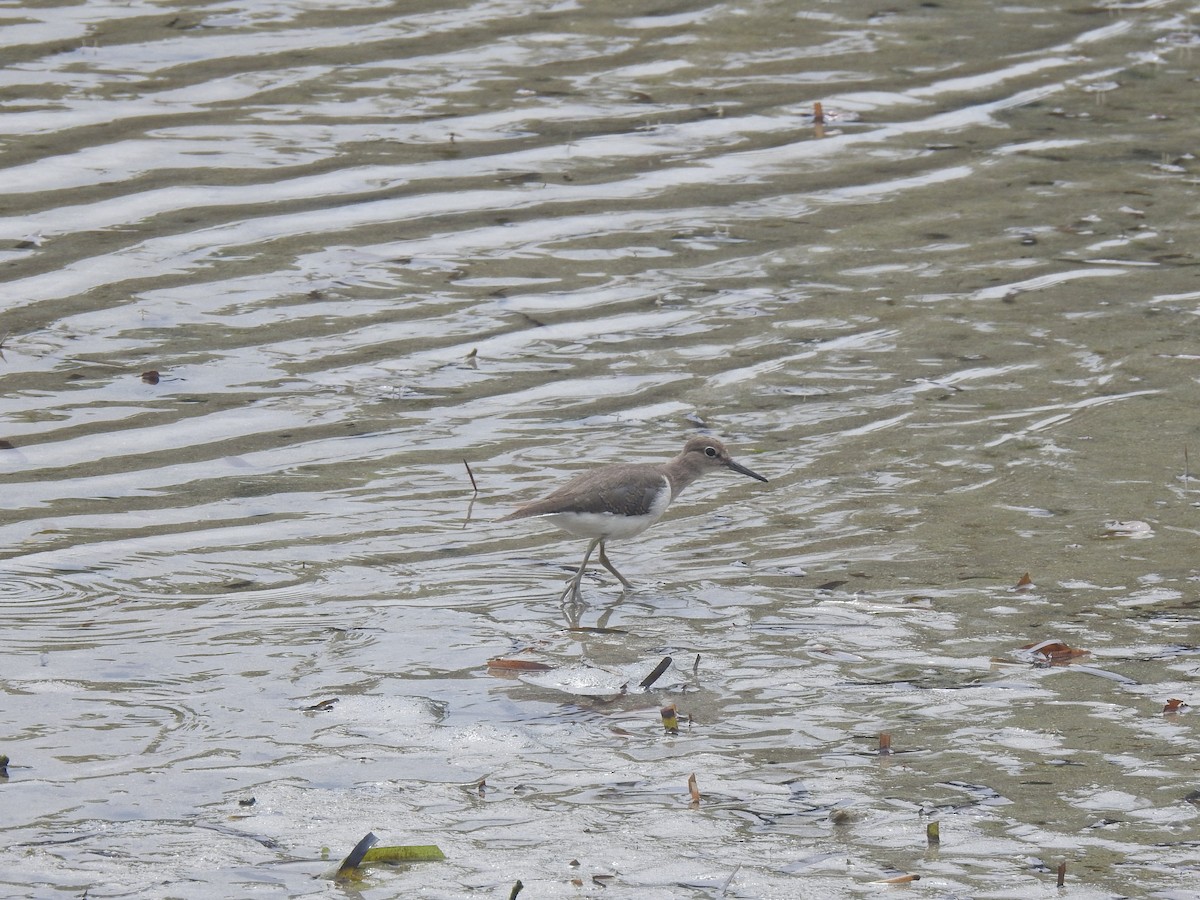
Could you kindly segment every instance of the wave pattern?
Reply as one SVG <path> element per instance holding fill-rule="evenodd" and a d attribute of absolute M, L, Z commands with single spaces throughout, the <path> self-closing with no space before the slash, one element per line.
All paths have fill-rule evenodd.
<path fill-rule="evenodd" d="M 819 860 L 857 858 L 863 881 L 922 851 L 909 826 L 934 813 L 972 849 L 938 865 L 948 890 L 978 896 L 1001 878 L 1028 894 L 1045 881 L 1044 847 L 1123 853 L 1126 871 L 1095 875 L 1103 892 L 1182 890 L 1193 811 L 1161 796 L 1195 771 L 1193 743 L 1175 721 L 1144 712 L 1188 691 L 1195 627 L 1195 491 L 1186 460 L 1197 406 L 1192 27 L 1196 9 L 1176 0 L 1078 6 L 719 3 L 646 9 L 618 2 L 309 3 L 175 4 L 138 0 L 11 8 L 1 29 L 0 380 L 0 689 L 13 818 L 0 882 L 61 892 L 87 882 L 149 895 L 231 896 L 281 882 L 308 893 L 315 846 L 353 845 L 365 821 L 404 821 L 448 850 L 445 897 L 497 877 L 554 882 L 570 857 L 595 870 L 623 858 L 619 880 L 649 899 L 740 885 L 750 895 L 845 894 L 848 874 Z M 771 484 L 698 484 L 664 524 L 616 551 L 643 589 L 619 599 L 605 580 L 587 580 L 588 608 L 568 613 L 554 600 L 581 547 L 496 517 L 587 463 L 663 458 L 697 427 L 722 434 Z M 1009 666 L 1016 648 L 1051 636 L 1098 651 L 1092 670 Z M 488 658 L 532 652 L 565 676 L 483 678 Z M 716 815 L 678 821 L 680 792 L 694 770 Z M 667 654 L 676 665 L 653 692 L 613 691 Z M 664 741 L 656 709 L 668 700 L 687 708 L 693 728 Z M 397 896 L 434 895 L 417 873 L 387 874 Z M 890 765 L 869 746 L 882 730 L 904 750 Z M 1136 520 L 1147 541 L 1125 542 L 1107 520 Z M 222 860 L 196 867 L 217 834 Z M 1027 570 L 1037 586 L 1009 591 Z"/>

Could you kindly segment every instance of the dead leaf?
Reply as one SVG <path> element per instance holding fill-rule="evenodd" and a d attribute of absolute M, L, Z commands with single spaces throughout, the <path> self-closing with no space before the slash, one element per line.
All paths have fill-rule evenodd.
<path fill-rule="evenodd" d="M 489 669 L 505 670 L 510 671 L 548 671 L 553 669 L 553 666 L 543 663 L 532 661 L 497 658 L 488 660 L 487 665 Z"/>
<path fill-rule="evenodd" d="M 1065 643 L 1056 639 L 1051 639 L 1037 643 L 1024 645 L 1021 649 L 1041 658 L 1051 664 L 1066 664 L 1075 659 L 1089 655 L 1090 651 L 1071 647 Z"/>
<path fill-rule="evenodd" d="M 917 874 L 906 874 L 895 876 L 890 878 L 878 880 L 870 883 L 874 884 L 904 884 L 919 881 L 921 876 Z"/>

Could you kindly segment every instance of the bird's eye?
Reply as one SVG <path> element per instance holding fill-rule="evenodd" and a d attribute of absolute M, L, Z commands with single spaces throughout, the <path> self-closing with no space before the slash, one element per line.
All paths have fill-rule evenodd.
<path fill-rule="evenodd" d="M 705 455 L 710 458 L 716 458 L 718 454 L 715 448 L 711 446 L 707 446 L 704 450 Z"/>

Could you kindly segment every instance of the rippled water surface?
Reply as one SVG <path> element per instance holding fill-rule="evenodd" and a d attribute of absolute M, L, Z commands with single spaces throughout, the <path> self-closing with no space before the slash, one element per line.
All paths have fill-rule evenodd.
<path fill-rule="evenodd" d="M 0 3 L 0 272 L 0 491 L 0 752 L 11 759 L 0 789 L 0 894 L 17 897 L 509 897 L 626 897 L 1053 897 L 1060 862 L 1069 897 L 1195 897 L 1200 885 L 1196 677 L 1200 670 L 1200 372 L 1196 125 L 1199 6 L 1174 0 L 1089 4 L 758 2 L 194 3 Z M 531 520 L 496 520 L 592 463 L 665 460 L 697 430 L 717 435 L 769 484 L 721 473 L 694 484 L 654 530 L 610 548 L 633 593 L 596 567 L 578 605 L 557 600 L 584 544 Z M 357 888 L 335 886 L 329 870 L 369 830 L 385 844 L 438 844 L 447 861 L 370 871 Z M 1023 646 L 1054 639 L 1086 654 L 1054 661 Z M 546 664 L 528 673 L 487 667 L 496 658 Z M 658 710 L 674 702 L 683 720 L 667 733 Z M 674 664 L 646 690 L 638 686 L 665 656 Z M 906 888 L 875 882 L 918 874 Z"/>

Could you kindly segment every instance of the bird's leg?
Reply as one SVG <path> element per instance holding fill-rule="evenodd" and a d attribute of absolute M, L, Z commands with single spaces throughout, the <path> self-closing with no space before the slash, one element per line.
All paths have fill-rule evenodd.
<path fill-rule="evenodd" d="M 592 553 L 598 545 L 602 545 L 602 538 L 595 538 L 590 542 L 577 572 L 560 597 L 559 602 L 565 601 L 569 594 L 573 602 L 582 602 L 580 584 L 586 568 L 587 563 Z M 601 550 L 602 558 L 604 552 Z"/>
<path fill-rule="evenodd" d="M 616 576 L 626 590 L 632 590 L 633 586 L 613 565 L 608 558 L 605 552 L 605 546 L 602 538 L 599 543 L 599 560 L 606 569 Z"/>

